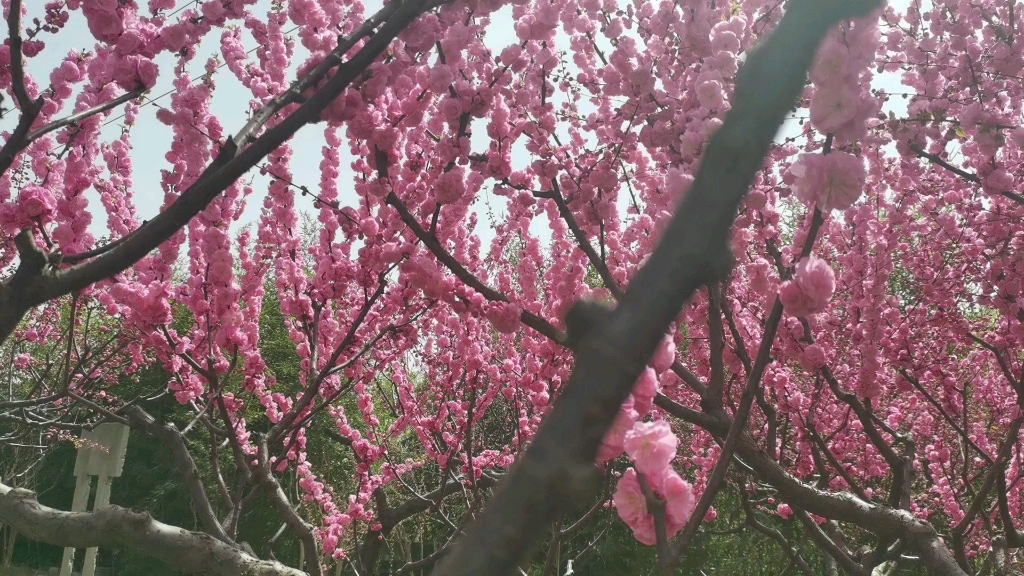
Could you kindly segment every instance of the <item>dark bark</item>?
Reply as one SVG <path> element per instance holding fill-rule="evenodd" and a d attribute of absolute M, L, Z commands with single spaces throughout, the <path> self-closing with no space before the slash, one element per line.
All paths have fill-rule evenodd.
<path fill-rule="evenodd" d="M 703 284 L 723 277 L 732 265 L 728 238 L 736 210 L 761 166 L 778 129 L 803 87 L 817 48 L 828 29 L 842 19 L 865 14 L 879 6 L 878 0 L 793 0 L 777 31 L 749 57 L 738 76 L 733 106 L 721 127 L 709 143 L 692 188 L 647 264 L 637 273 L 612 316 L 578 347 L 576 367 L 566 388 L 530 446 L 514 466 L 465 538 L 443 559 L 433 573 L 446 576 L 511 574 L 529 554 L 552 522 L 571 507 L 592 496 L 599 487 L 598 472 L 593 463 L 599 443 L 656 346 L 689 297 Z"/>
<path fill-rule="evenodd" d="M 94 512 L 65 512 L 41 505 L 31 491 L 0 485 L 0 518 L 24 536 L 37 541 L 64 547 L 86 548 L 95 547 L 122 547 L 132 549 L 162 560 L 172 567 L 185 572 L 213 576 L 306 576 L 302 572 L 276 562 L 264 561 L 252 556 L 240 548 L 226 544 L 204 533 L 195 533 L 156 521 L 147 512 L 115 506 L 106 506 Z"/>
<path fill-rule="evenodd" d="M 162 424 L 139 407 L 133 407 L 129 413 L 129 422 L 132 427 L 139 428 L 159 439 L 169 447 L 173 455 L 175 463 L 187 487 L 195 511 L 205 531 L 218 540 L 233 545 L 234 541 L 226 532 L 217 517 L 208 498 L 198 469 L 185 443 L 184 437 L 172 423 Z"/>

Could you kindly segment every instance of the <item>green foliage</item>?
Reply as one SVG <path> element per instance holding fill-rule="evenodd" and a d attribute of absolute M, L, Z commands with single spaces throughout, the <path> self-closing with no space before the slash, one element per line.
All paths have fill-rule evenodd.
<path fill-rule="evenodd" d="M 161 522 L 191 530 L 200 530 L 186 487 L 167 447 L 155 438 L 133 430 L 130 437 L 122 476 L 114 480 L 111 490 L 111 504 L 144 508 Z M 299 387 L 299 364 L 277 301 L 272 291 L 267 298 L 261 319 L 261 348 L 269 370 L 286 390 L 293 391 Z M 34 485 L 41 503 L 59 509 L 70 510 L 75 486 L 74 467 L 77 452 L 72 444 L 65 442 L 53 446 L 40 465 Z M 256 495 L 240 517 L 238 539 L 250 543 L 258 554 L 267 554 L 266 545 L 281 526 L 281 519 L 262 495 Z M 155 576 L 172 576 L 178 574 L 159 560 L 125 549 L 100 549 L 98 565 L 112 568 L 114 574 L 143 574 Z M 198 425 L 189 430 L 188 443 L 216 513 L 223 518 L 229 510 L 229 504 L 219 497 L 210 458 L 210 437 L 208 431 Z M 353 467 L 336 442 L 311 441 L 310 456 L 321 464 L 338 463 L 318 469 L 328 471 L 331 480 L 342 484 L 353 476 Z M 58 566 L 63 549 L 19 537 L 13 556 L 13 563 L 38 568 Z M 157 365 L 122 380 L 116 391 L 121 398 L 132 398 L 165 387 L 171 376 Z M 166 394 L 143 407 L 160 421 L 171 422 L 183 429 L 190 424 L 190 413 L 182 410 L 172 394 Z M 298 565 L 300 545 L 290 532 L 286 531 L 274 542 L 273 553 L 276 558 L 291 565 Z M 238 483 L 233 473 L 236 468 L 229 450 L 220 450 L 219 464 L 231 489 Z M 193 320 L 187 309 L 175 309 L 174 329 L 187 331 Z M 247 421 L 258 423 L 263 416 L 262 408 L 257 404 L 247 406 Z M 286 474 L 282 481 L 285 492 L 295 495 L 295 477 Z M 327 438 L 317 430 L 321 425 L 315 423 L 311 433 L 318 438 Z"/>

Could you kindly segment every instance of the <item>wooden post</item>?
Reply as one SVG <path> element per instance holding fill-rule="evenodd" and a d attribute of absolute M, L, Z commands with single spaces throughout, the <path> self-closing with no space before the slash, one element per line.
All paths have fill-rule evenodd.
<path fill-rule="evenodd" d="M 93 476 L 98 476 L 97 489 L 92 508 L 96 510 L 109 504 L 112 479 L 121 475 L 127 446 L 129 427 L 118 423 L 104 423 L 91 430 L 84 431 L 82 435 L 82 444 L 79 449 L 74 473 L 77 478 L 76 488 L 71 511 L 87 511 Z M 82 576 L 94 576 L 96 564 L 97 548 L 88 548 L 85 554 Z M 72 548 L 65 548 L 59 576 L 71 576 L 76 549 Z"/>
<path fill-rule="evenodd" d="M 97 510 L 109 504 L 110 490 L 113 477 L 105 475 L 98 475 L 97 488 L 93 510 Z M 81 576 L 94 576 L 96 564 L 97 548 L 88 548 L 86 552 Z"/>
<path fill-rule="evenodd" d="M 76 472 L 77 482 L 72 504 L 71 511 L 76 512 L 86 511 L 91 490 L 91 476 L 77 473 L 79 467 L 76 462 Z M 65 548 L 61 565 L 60 576 L 71 576 L 76 549 L 72 548 Z M 82 460 L 83 449 L 79 448 L 78 462 Z"/>
<path fill-rule="evenodd" d="M 3 566 L 5 567 L 9 566 L 13 554 L 14 546 L 18 533 L 12 526 L 7 526 L 8 531 L 4 553 L 3 562 Z"/>

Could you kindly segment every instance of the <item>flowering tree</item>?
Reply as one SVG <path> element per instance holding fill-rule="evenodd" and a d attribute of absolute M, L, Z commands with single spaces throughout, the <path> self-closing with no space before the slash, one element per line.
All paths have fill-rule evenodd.
<path fill-rule="evenodd" d="M 164 441 L 173 454 L 204 533 L 192 533 L 118 507 L 77 515 L 43 507 L 31 493 L 0 484 L 0 519 L 31 537 L 65 546 L 130 545 L 195 573 L 321 574 L 331 557 L 373 574 L 392 531 L 419 514 L 444 518 L 447 541 L 399 569 L 474 574 L 513 572 L 554 525 L 548 550 L 557 550 L 564 515 L 582 504 L 584 523 L 609 502 L 642 544 L 655 545 L 666 575 L 705 521 L 717 521 L 713 502 L 723 488 L 742 495 L 746 526 L 779 542 L 798 570 L 815 573 L 792 542 L 762 521 L 769 514 L 798 525 L 835 569 L 858 575 L 908 562 L 938 574 L 1013 573 L 1022 543 L 1024 368 L 1018 223 L 1022 210 L 1021 52 L 1013 0 L 938 1 L 881 8 L 871 0 L 686 0 L 681 2 L 394 0 L 366 19 L 362 2 L 290 0 L 262 8 L 249 1 L 55 0 L 41 8 L 8 0 L 0 82 L 18 111 L 0 154 L 0 219 L 9 273 L 0 290 L 0 330 L 18 374 L 0 413 L 18 430 L 123 421 Z M 146 397 L 119 397 L 118 380 L 152 361 L 163 365 L 180 408 L 214 440 L 201 455 L 188 445 L 188 433 L 149 415 Z M 258 556 L 238 536 L 238 521 L 256 493 L 265 495 L 302 547 L 305 561 L 294 569 Z M 175 134 L 158 176 L 132 164 L 137 120 L 151 112 L 145 91 L 170 75 L 175 93 L 155 114 Z M 259 321 L 269 289 L 284 316 L 300 369 L 284 381 L 267 369 Z M 248 118 L 232 137 L 212 110 L 224 75 L 244 86 L 251 98 Z M 73 33 L 71 15 L 86 22 L 96 46 L 62 55 L 53 70 L 35 70 L 50 37 Z M 318 182 L 300 182 L 291 138 L 309 123 L 323 135 Z M 319 441 L 349 445 L 355 472 L 346 490 L 325 480 L 328 463 L 309 457 Z M 158 182 L 165 199 L 158 216 L 140 223 L 135 191 Z M 876 73 L 902 79 L 906 106 L 872 82 Z M 511 18 L 515 23 L 513 43 L 495 48 L 486 39 Z M 256 224 L 236 234 L 247 200 L 264 206 Z M 198 77 L 188 72 L 202 45 L 220 41 Z M 793 103 L 802 128 L 772 143 Z M 303 237 L 299 211 L 315 211 L 317 229 Z M 105 215 L 110 239 L 98 242 L 92 218 Z M 301 503 L 282 487 L 285 472 L 297 478 Z M 118 134 L 102 129 L 116 109 L 125 114 Z M 353 178 L 343 178 L 342 149 L 351 150 Z M 47 359 L 28 352 L 50 344 L 61 353 Z M 199 474 L 196 457 L 210 460 L 211 474 Z M 478 521 L 461 544 L 459 524 Z M 239 180 L 257 169 L 268 183 Z M 602 476 L 614 487 L 598 497 Z"/>

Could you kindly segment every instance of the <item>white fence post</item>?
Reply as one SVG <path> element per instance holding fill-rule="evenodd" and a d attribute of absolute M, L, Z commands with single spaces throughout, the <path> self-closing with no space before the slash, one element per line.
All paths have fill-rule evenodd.
<path fill-rule="evenodd" d="M 119 423 L 104 423 L 91 430 L 84 431 L 81 438 L 82 444 L 79 448 L 74 474 L 78 478 L 71 511 L 81 512 L 88 510 L 89 497 L 91 492 L 92 476 L 98 476 L 97 489 L 92 509 L 96 510 L 109 504 L 110 490 L 112 479 L 121 475 L 127 446 L 129 427 Z M 88 548 L 86 552 L 81 576 L 94 576 L 95 570 L 97 548 Z M 72 548 L 65 548 L 59 576 L 71 576 L 76 549 Z"/>

